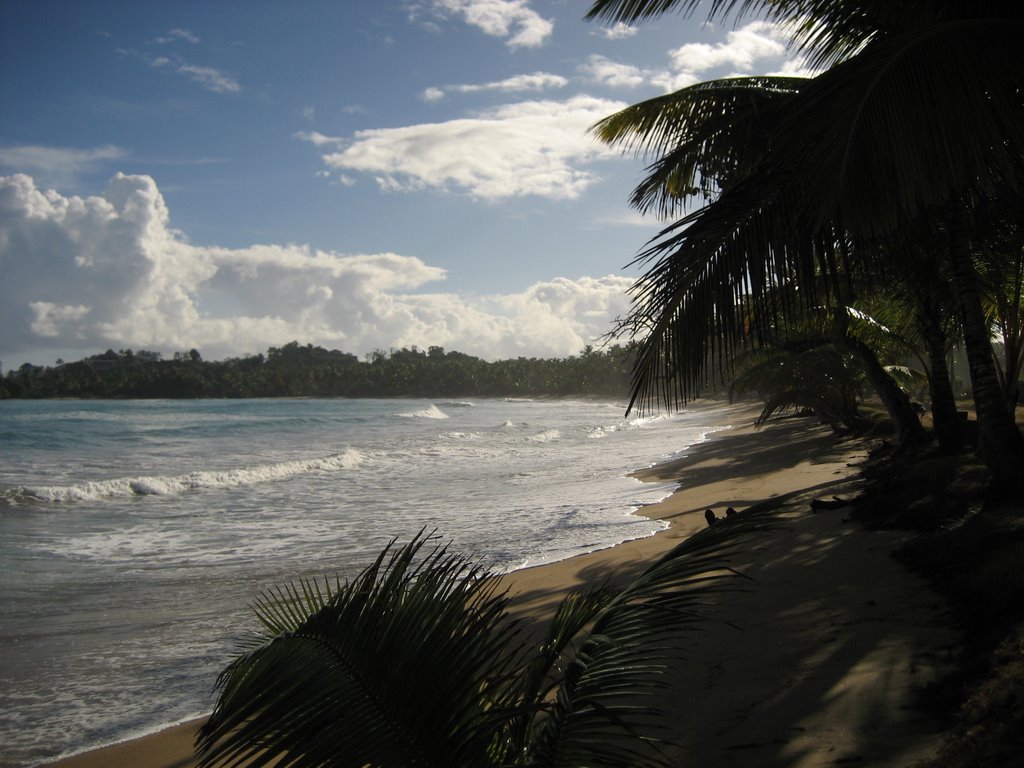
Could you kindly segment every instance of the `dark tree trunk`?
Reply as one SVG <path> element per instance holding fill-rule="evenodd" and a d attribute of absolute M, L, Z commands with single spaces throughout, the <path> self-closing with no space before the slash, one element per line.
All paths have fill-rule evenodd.
<path fill-rule="evenodd" d="M 858 339 L 848 335 L 844 339 L 845 344 L 858 357 L 869 382 L 881 398 L 895 426 L 900 444 L 924 442 L 926 436 L 918 416 L 908 396 L 885 370 L 875 354 L 868 346 Z"/>
<path fill-rule="evenodd" d="M 1009 493 L 1024 494 L 1024 440 L 1014 421 L 1013 413 L 1008 408 L 995 366 L 988 325 L 985 320 L 963 212 L 955 209 L 950 218 L 950 245 L 949 250 L 953 271 L 955 288 L 964 330 L 964 338 L 977 416 L 978 436 L 978 455 L 991 470 L 997 487 Z"/>
<path fill-rule="evenodd" d="M 946 452 L 955 453 L 963 447 L 963 434 L 945 355 L 947 338 L 943 329 L 941 310 L 937 301 L 919 296 L 917 316 L 926 345 L 929 359 L 929 387 L 934 433 L 941 449 Z"/>

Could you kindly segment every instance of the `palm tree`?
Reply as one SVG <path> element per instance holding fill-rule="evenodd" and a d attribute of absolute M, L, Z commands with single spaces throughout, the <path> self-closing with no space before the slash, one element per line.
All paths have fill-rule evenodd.
<path fill-rule="evenodd" d="M 1024 5 L 993 0 L 896 3 L 879 0 L 711 0 L 710 18 L 754 12 L 791 25 L 797 50 L 823 72 L 815 78 L 754 78 L 706 83 L 629 108 L 597 126 L 604 140 L 632 145 L 659 158 L 633 196 L 633 205 L 668 215 L 685 214 L 657 236 L 637 260 L 650 266 L 635 288 L 632 331 L 647 334 L 634 382 L 634 402 L 685 399 L 703 379 L 709 344 L 736 345 L 738 297 L 751 297 L 767 328 L 779 328 L 790 314 L 819 300 L 808 287 L 821 275 L 885 274 L 890 267 L 871 244 L 905 228 L 921 217 L 942 218 L 950 234 L 947 253 L 962 319 L 978 416 L 979 451 L 1001 483 L 1020 490 L 1024 442 L 1002 395 L 970 250 L 968 210 L 981 198 L 1016 198 L 1024 181 L 1024 100 L 1020 86 L 1024 71 L 1017 49 L 1024 29 Z M 587 17 L 629 24 L 673 9 L 692 13 L 701 0 L 596 0 Z M 787 306 L 771 303 L 772 288 L 782 283 L 804 287 L 802 302 Z M 696 195 L 711 201 L 686 215 L 683 203 Z"/>
<path fill-rule="evenodd" d="M 758 427 L 777 413 L 810 408 L 819 420 L 832 426 L 834 431 L 861 430 L 869 423 L 858 411 L 857 401 L 864 378 L 852 363 L 850 352 L 824 339 L 801 342 L 792 341 L 780 346 L 770 346 L 740 354 L 732 362 L 735 372 L 729 388 L 730 399 L 754 390 L 763 397 L 765 404 L 757 420 Z"/>
<path fill-rule="evenodd" d="M 749 511 L 741 518 L 722 522 L 684 541 L 623 588 L 602 587 L 573 594 L 564 599 L 546 631 L 509 617 L 509 597 L 485 569 L 421 534 L 402 547 L 387 546 L 370 566 L 349 582 L 305 581 L 265 593 L 253 606 L 263 630 L 244 639 L 240 655 L 220 674 L 217 706 L 197 737 L 200 766 L 403 766 L 473 767 L 668 766 L 662 747 L 671 735 L 671 715 L 657 707 L 667 665 L 680 659 L 685 630 L 708 620 L 710 596 L 735 584 L 737 574 L 723 564 L 746 534 L 767 527 L 758 514 Z"/>

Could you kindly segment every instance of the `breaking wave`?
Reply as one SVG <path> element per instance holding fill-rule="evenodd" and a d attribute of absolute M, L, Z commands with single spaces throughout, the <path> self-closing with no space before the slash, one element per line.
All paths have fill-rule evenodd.
<path fill-rule="evenodd" d="M 329 472 L 357 467 L 362 461 L 362 454 L 356 449 L 348 449 L 342 453 L 306 460 L 296 460 L 258 466 L 219 471 L 198 471 L 175 476 L 144 476 L 93 481 L 67 486 L 22 486 L 4 494 L 16 498 L 50 502 L 70 502 L 94 500 L 105 498 L 156 495 L 173 495 L 200 489 L 229 488 L 276 481 L 314 472 Z"/>

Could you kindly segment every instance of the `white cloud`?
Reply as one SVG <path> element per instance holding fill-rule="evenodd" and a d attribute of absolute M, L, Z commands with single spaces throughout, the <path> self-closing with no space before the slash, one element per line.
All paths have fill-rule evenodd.
<path fill-rule="evenodd" d="M 805 57 L 798 56 L 790 60 L 785 61 L 777 71 L 767 73 L 773 76 L 800 77 L 814 77 L 821 71 L 813 69 L 808 66 Z"/>
<path fill-rule="evenodd" d="M 712 44 L 704 43 L 689 43 L 669 52 L 669 66 L 661 70 L 644 69 L 628 64 L 620 63 L 594 53 L 578 70 L 588 81 L 615 88 L 652 85 L 666 92 L 674 91 L 714 77 L 730 77 L 763 74 L 794 76 L 812 76 L 816 73 L 807 68 L 803 58 L 786 59 L 789 33 L 784 25 L 757 20 L 728 33 L 725 41 Z"/>
<path fill-rule="evenodd" d="M 340 172 L 372 174 L 382 189 L 397 191 L 436 188 L 459 188 L 478 198 L 493 199 L 530 195 L 552 198 L 574 198 L 597 179 L 584 165 L 599 158 L 619 156 L 587 133 L 587 129 L 602 118 L 626 106 L 622 103 L 579 95 L 566 101 L 529 101 L 500 106 L 471 117 L 446 122 L 359 131 L 341 150 L 322 156 L 325 165 Z M 299 134 L 319 147 L 327 143 L 320 134 Z"/>
<path fill-rule="evenodd" d="M 554 25 L 551 21 L 543 18 L 530 8 L 527 0 L 433 0 L 433 9 L 441 15 L 459 15 L 465 23 L 478 28 L 486 34 L 497 37 L 506 38 L 506 45 L 511 48 L 542 46 L 552 33 Z"/>
<path fill-rule="evenodd" d="M 702 75 L 710 70 L 730 68 L 733 74 L 763 74 L 766 68 L 766 62 L 777 61 L 785 57 L 791 35 L 784 24 L 756 20 L 739 29 L 728 32 L 726 41 L 714 44 L 692 43 L 681 46 L 670 53 L 674 80 L 680 81 L 705 79 Z"/>
<path fill-rule="evenodd" d="M 633 36 L 638 33 L 638 28 L 626 24 L 618 21 L 614 26 L 601 28 L 600 32 L 605 38 L 613 40 L 628 38 Z"/>
<path fill-rule="evenodd" d="M 78 322 L 90 312 L 90 308 L 84 305 L 62 306 L 48 302 L 36 301 L 28 304 L 33 316 L 31 323 L 31 329 L 34 334 L 44 337 L 55 337 L 61 335 L 61 328 L 68 324 Z"/>
<path fill-rule="evenodd" d="M 166 35 L 155 38 L 154 42 L 160 44 L 167 44 L 179 41 L 183 41 L 195 44 L 200 43 L 200 38 L 190 31 L 182 28 L 172 28 Z"/>
<path fill-rule="evenodd" d="M 491 92 L 520 92 L 533 91 L 537 92 L 550 88 L 563 88 L 569 83 L 568 79 L 559 75 L 543 72 L 536 72 L 529 74 L 518 75 L 498 81 L 479 84 L 471 84 L 449 85 L 442 88 L 432 87 L 425 89 L 423 95 L 424 101 L 433 102 L 442 99 L 447 92 L 466 93 Z"/>
<path fill-rule="evenodd" d="M 241 91 L 241 85 L 232 77 L 214 68 L 189 64 L 179 58 L 157 57 L 149 59 L 150 66 L 160 68 L 168 68 L 187 77 L 212 92 L 219 93 L 235 93 Z"/>
<path fill-rule="evenodd" d="M 92 353 L 107 348 L 147 348 L 167 353 L 196 347 L 209 359 L 260 351 L 295 339 L 361 354 L 376 348 L 439 345 L 488 358 L 571 355 L 607 332 L 613 319 L 627 311 L 629 278 L 618 276 L 542 281 L 516 293 L 478 297 L 423 291 L 446 277 L 444 271 L 415 257 L 391 253 L 345 254 L 297 245 L 254 245 L 243 249 L 191 245 L 183 234 L 169 227 L 169 212 L 152 177 L 116 175 L 102 196 L 76 197 L 39 189 L 28 175 L 0 177 L 0 265 L 6 278 L 0 282 L 0 355 L 43 349 Z"/>
<path fill-rule="evenodd" d="M 295 137 L 311 143 L 315 146 L 321 147 L 324 146 L 332 146 L 345 143 L 345 139 L 338 137 L 331 137 L 316 131 L 302 131 L 294 134 Z"/>
<path fill-rule="evenodd" d="M 35 145 L 20 145 L 18 146 L 0 147 L 0 166 L 12 171 L 32 174 L 49 185 L 64 186 L 73 186 L 80 174 L 94 170 L 103 164 L 125 158 L 128 154 L 126 150 L 112 145 L 87 149 L 64 147 L 50 147 Z"/>
<path fill-rule="evenodd" d="M 651 73 L 633 65 L 618 63 L 598 54 L 592 54 L 586 64 L 579 66 L 579 71 L 591 81 L 609 87 L 637 87 L 649 82 L 652 77 Z"/>

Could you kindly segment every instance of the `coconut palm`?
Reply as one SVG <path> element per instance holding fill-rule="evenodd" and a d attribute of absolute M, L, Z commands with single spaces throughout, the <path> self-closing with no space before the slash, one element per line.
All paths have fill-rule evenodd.
<path fill-rule="evenodd" d="M 509 617 L 509 598 L 487 570 L 421 534 L 402 547 L 387 546 L 368 568 L 348 582 L 305 581 L 266 593 L 253 605 L 262 630 L 244 639 L 240 655 L 220 674 L 218 704 L 196 740 L 201 766 L 442 766 L 446 768 L 504 766 L 667 766 L 661 746 L 672 734 L 671 716 L 657 707 L 666 665 L 678 661 L 688 628 L 706 621 L 710 595 L 736 584 L 736 574 L 723 564 L 745 533 L 766 527 L 756 513 L 718 524 L 683 542 L 624 588 L 601 587 L 567 596 L 546 631 Z"/>
<path fill-rule="evenodd" d="M 729 388 L 730 398 L 753 392 L 759 393 L 765 403 L 756 423 L 760 426 L 775 414 L 810 409 L 821 422 L 827 423 L 837 432 L 865 429 L 869 422 L 859 413 L 857 403 L 863 384 L 863 375 L 852 362 L 851 352 L 825 340 L 820 339 L 801 342 L 792 341 L 780 346 L 770 346 L 739 354 L 732 362 L 735 373 Z"/>
<path fill-rule="evenodd" d="M 686 399 L 703 379 L 711 347 L 735 345 L 741 337 L 736 308 L 738 297 L 750 297 L 766 328 L 780 329 L 789 313 L 820 301 L 809 287 L 820 275 L 884 274 L 889 266 L 874 244 L 922 217 L 942 218 L 949 234 L 947 253 L 962 318 L 978 415 L 979 450 L 1001 483 L 1020 485 L 1024 443 L 1003 398 L 971 256 L 969 211 L 977 199 L 1017 197 L 1024 182 L 1024 97 L 1019 85 L 1024 74 L 1018 42 L 1024 30 L 1024 6 L 995 0 L 894 3 L 878 0 L 710 0 L 710 18 L 754 12 L 791 24 L 796 49 L 823 72 L 815 78 L 750 78 L 701 84 L 630 108 L 597 126 L 603 139 L 638 148 L 658 158 L 632 198 L 635 206 L 682 217 L 663 230 L 639 257 L 649 267 L 635 289 L 631 331 L 647 334 L 634 382 L 634 403 Z M 671 10 L 693 12 L 700 0 L 597 0 L 587 17 L 629 24 Z M 800 284 L 803 300 L 789 306 L 771 303 L 778 284 Z M 687 197 L 710 197 L 708 204 L 688 214 L 682 209 Z"/>

